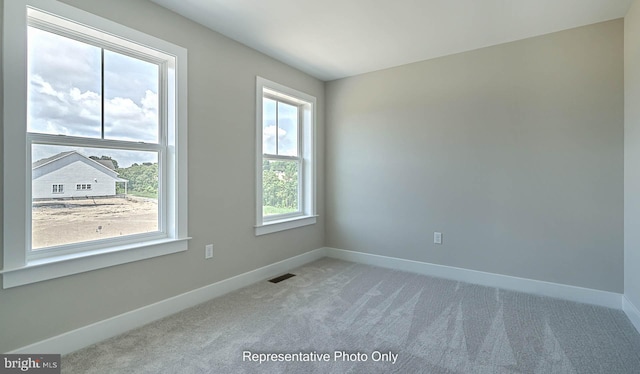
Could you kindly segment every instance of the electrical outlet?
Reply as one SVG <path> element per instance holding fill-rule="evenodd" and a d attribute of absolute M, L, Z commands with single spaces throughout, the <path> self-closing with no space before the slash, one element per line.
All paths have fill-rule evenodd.
<path fill-rule="evenodd" d="M 209 244 L 205 246 L 205 259 L 209 259 L 213 257 L 213 244 Z"/>
<path fill-rule="evenodd" d="M 442 233 L 440 232 L 434 232 L 434 244 L 442 244 Z"/>

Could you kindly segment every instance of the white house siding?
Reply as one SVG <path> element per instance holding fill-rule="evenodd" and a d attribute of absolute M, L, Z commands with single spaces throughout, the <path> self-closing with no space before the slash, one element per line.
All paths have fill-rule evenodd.
<path fill-rule="evenodd" d="M 110 170 L 80 155 L 73 154 L 37 168 L 33 170 L 32 179 L 32 195 L 34 199 L 47 198 L 94 197 L 101 196 L 112 196 L 116 194 L 115 184 L 117 176 Z M 76 184 L 91 184 L 91 190 L 76 190 Z M 53 185 L 63 185 L 63 193 L 53 193 Z"/>

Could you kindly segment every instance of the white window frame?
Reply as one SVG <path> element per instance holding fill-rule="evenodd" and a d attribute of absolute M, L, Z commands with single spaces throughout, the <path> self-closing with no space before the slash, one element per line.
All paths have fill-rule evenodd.
<path fill-rule="evenodd" d="M 316 160 L 315 147 L 316 132 L 315 128 L 316 116 L 316 97 L 258 76 L 256 80 L 256 216 L 255 235 L 262 235 L 304 226 L 316 224 Z M 297 106 L 300 110 L 298 131 L 299 163 L 298 200 L 299 212 L 264 217 L 263 212 L 263 159 L 275 159 L 298 160 L 298 157 L 265 155 L 263 151 L 263 99 L 266 97 Z"/>
<path fill-rule="evenodd" d="M 4 95 L 4 160 L 11 160 L 4 163 L 4 229 L 3 268 L 0 272 L 3 276 L 3 288 L 8 288 L 102 268 L 188 250 L 187 201 L 187 55 L 186 49 L 70 6 L 51 0 L 12 0 L 4 2 L 3 54 L 4 92 L 12 95 Z M 164 79 L 165 95 L 161 99 L 164 104 L 161 135 L 163 142 L 158 151 L 163 163 L 161 198 L 159 216 L 163 226 L 158 235 L 133 235 L 123 238 L 73 244 L 67 249 L 34 255 L 30 253 L 31 227 L 31 144 L 73 145 L 115 149 L 131 149 L 122 142 L 102 139 L 88 142 L 86 138 L 60 137 L 59 141 L 46 134 L 27 133 L 27 27 L 30 22 L 41 22 L 73 32 L 99 46 L 106 45 L 126 51 L 138 51 L 141 55 L 152 56 L 166 63 Z M 141 144 L 138 149 L 146 150 L 149 146 Z"/>
<path fill-rule="evenodd" d="M 92 184 L 76 184 L 76 191 L 92 190 Z"/>

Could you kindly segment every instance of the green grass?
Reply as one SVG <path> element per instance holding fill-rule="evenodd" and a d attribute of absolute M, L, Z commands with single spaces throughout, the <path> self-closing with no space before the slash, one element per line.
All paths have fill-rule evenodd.
<path fill-rule="evenodd" d="M 128 195 L 136 196 L 139 197 L 152 198 L 157 199 L 158 197 L 157 193 L 146 192 L 142 191 L 128 191 Z"/>
<path fill-rule="evenodd" d="M 263 215 L 272 215 L 281 214 L 292 213 L 297 211 L 297 209 L 293 208 L 284 208 L 269 206 L 263 206 Z"/>

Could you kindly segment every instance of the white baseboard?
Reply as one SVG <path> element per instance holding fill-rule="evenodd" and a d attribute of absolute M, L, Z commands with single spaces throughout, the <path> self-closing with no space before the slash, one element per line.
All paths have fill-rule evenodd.
<path fill-rule="evenodd" d="M 88 325 L 6 353 L 52 353 L 67 354 L 90 345 L 136 328 L 233 291 L 304 265 L 324 257 L 329 257 L 354 262 L 470 283 L 512 290 L 624 310 L 636 328 L 640 331 L 640 313 L 636 307 L 620 294 L 566 285 L 471 270 L 358 252 L 325 247 L 321 248 L 194 290 L 140 308 L 111 318 Z"/>
<path fill-rule="evenodd" d="M 616 293 L 529 279 L 491 273 L 409 260 L 326 247 L 326 253 L 328 257 L 354 262 L 410 272 L 458 281 L 539 295 L 612 308 L 620 310 L 622 306 L 622 295 Z"/>
<path fill-rule="evenodd" d="M 640 310 L 633 304 L 628 299 L 625 294 L 622 299 L 622 308 L 625 313 L 628 317 L 638 332 L 640 333 Z"/>
<path fill-rule="evenodd" d="M 88 325 L 15 350 L 7 353 L 45 353 L 67 354 L 90 345 L 152 322 L 214 298 L 288 271 L 324 257 L 326 252 L 323 247 L 315 250 L 226 279 L 140 308 L 122 314 L 111 318 Z"/>

